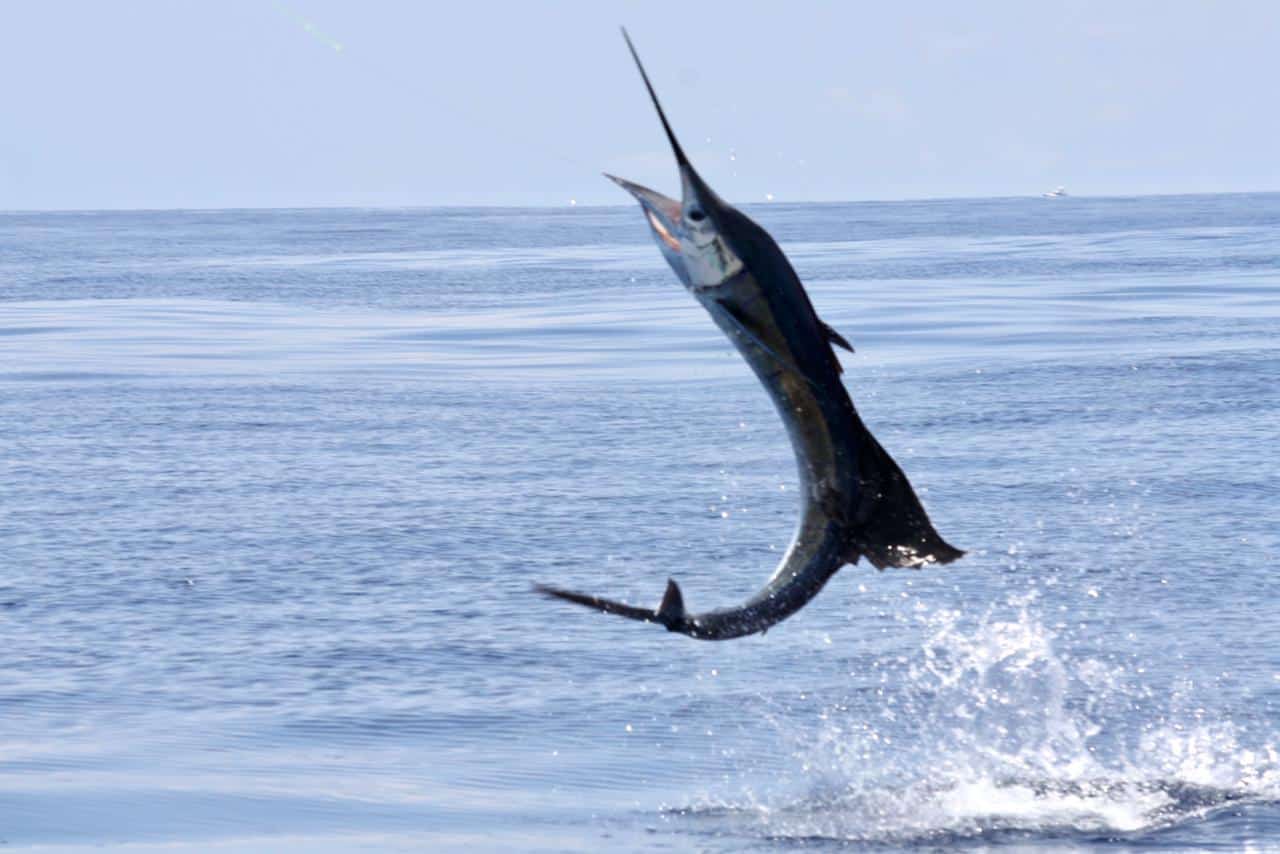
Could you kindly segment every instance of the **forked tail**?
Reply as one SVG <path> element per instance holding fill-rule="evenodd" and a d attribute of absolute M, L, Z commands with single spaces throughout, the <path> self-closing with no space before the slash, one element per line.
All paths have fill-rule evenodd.
<path fill-rule="evenodd" d="M 606 613 L 620 615 L 631 619 L 663 625 L 670 631 L 680 631 L 685 621 L 686 614 L 680 589 L 674 580 L 669 579 L 664 595 L 657 609 L 645 609 L 601 597 L 589 595 L 541 584 L 534 584 L 535 591 L 543 595 L 568 601 Z"/>

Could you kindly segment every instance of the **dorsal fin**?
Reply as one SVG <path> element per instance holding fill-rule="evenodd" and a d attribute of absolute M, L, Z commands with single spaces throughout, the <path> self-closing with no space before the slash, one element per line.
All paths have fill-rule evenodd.
<path fill-rule="evenodd" d="M 857 463 L 859 474 L 859 495 L 845 511 L 851 524 L 846 562 L 855 563 L 858 556 L 865 556 L 878 570 L 891 566 L 918 568 L 925 565 L 950 563 L 965 553 L 941 539 L 902 470 L 860 421 L 855 418 Z"/>

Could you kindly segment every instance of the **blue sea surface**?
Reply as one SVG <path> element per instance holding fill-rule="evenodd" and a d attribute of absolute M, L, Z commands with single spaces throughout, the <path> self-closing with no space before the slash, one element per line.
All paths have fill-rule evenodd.
<path fill-rule="evenodd" d="M 914 571 L 845 567 L 807 608 L 763 636 L 710 644 L 534 596 L 540 581 L 651 605 L 675 577 L 693 610 L 734 605 L 763 584 L 789 540 L 797 509 L 795 462 L 777 415 L 748 368 L 665 266 L 636 208 L 0 213 L 0 840 L 13 850 L 196 850 L 769 851 L 962 847 L 969 850 L 1278 850 L 1280 834 L 1280 195 L 772 205 L 747 208 L 787 250 L 822 317 L 854 343 L 844 378 L 866 423 L 907 472 L 944 538 L 970 553 L 952 566 Z"/>

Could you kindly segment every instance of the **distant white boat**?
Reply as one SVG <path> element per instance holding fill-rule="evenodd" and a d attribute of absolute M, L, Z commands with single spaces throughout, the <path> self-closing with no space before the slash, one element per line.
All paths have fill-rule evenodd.
<path fill-rule="evenodd" d="M 1055 190 L 1043 193 L 1042 192 L 1042 197 L 1047 198 L 1060 198 L 1068 196 L 1068 194 L 1063 186 L 1058 186 Z"/>

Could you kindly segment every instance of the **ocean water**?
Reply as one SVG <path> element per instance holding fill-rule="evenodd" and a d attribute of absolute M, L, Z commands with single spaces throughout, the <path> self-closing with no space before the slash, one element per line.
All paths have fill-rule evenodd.
<path fill-rule="evenodd" d="M 847 567 L 799 614 L 760 637 L 710 644 L 536 597 L 536 581 L 652 604 L 673 576 L 695 610 L 734 604 L 762 584 L 787 543 L 796 512 L 794 461 L 778 418 L 748 369 L 664 265 L 636 208 L 208 211 L 0 214 L 0 839 L 12 850 L 291 850 L 770 851 L 965 847 L 969 850 L 1280 850 L 1280 194 L 1186 197 L 781 205 L 749 208 L 789 252 L 823 318 L 854 342 L 845 378 L 865 421 L 908 473 L 944 537 L 970 553 L 952 566 L 909 572 Z"/>

